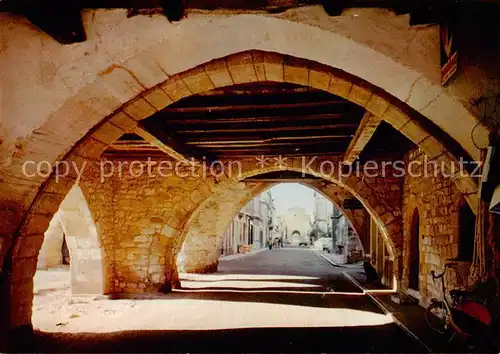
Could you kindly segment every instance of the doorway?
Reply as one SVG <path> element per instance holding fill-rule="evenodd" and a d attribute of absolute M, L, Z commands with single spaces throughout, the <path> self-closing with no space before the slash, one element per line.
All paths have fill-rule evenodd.
<path fill-rule="evenodd" d="M 409 275 L 409 288 L 418 291 L 419 289 L 419 271 L 420 257 L 419 255 L 420 251 L 419 247 L 420 231 L 420 221 L 418 209 L 415 209 L 413 213 L 411 222 L 410 239 L 410 245 L 409 250 L 410 254 Z"/>

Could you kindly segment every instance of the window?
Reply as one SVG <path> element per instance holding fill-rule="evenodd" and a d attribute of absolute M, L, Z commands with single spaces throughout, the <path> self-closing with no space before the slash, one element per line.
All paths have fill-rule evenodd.
<path fill-rule="evenodd" d="M 458 243 L 458 260 L 467 261 L 472 261 L 474 248 L 475 228 L 476 217 L 466 201 L 464 199 L 460 204 L 458 214 L 459 219 L 458 222 Z"/>

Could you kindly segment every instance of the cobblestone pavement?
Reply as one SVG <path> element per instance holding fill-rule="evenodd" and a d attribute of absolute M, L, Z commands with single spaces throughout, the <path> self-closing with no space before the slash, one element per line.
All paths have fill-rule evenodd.
<path fill-rule="evenodd" d="M 334 267 L 318 256 L 315 250 L 286 248 L 260 252 L 240 259 L 221 261 L 218 273 L 203 275 L 183 275 L 183 289 L 168 295 L 131 300 L 135 306 L 128 306 L 111 318 L 100 312 L 89 313 L 87 322 L 84 317 L 76 318 L 72 333 L 54 332 L 36 332 L 34 341 L 19 349 L 49 352 L 211 352 L 215 351 L 238 352 L 424 352 L 418 342 L 408 336 L 365 295 L 352 285 L 341 273 L 346 269 Z M 123 300 L 99 300 L 114 302 Z"/>

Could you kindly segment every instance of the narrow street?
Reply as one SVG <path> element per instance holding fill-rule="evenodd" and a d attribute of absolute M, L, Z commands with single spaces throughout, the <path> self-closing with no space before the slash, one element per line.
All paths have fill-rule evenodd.
<path fill-rule="evenodd" d="M 266 250 L 235 259 L 221 261 L 218 273 L 202 275 L 181 274 L 183 289 L 161 296 L 152 295 L 116 300 L 99 299 L 71 300 L 80 313 L 74 314 L 75 309 L 65 309 L 65 313 L 71 317 L 63 324 L 54 322 L 54 314 L 42 313 L 52 305 L 35 297 L 34 325 L 43 331 L 35 331 L 34 351 L 65 352 L 150 352 L 168 351 L 292 352 L 424 352 L 418 342 L 409 337 L 365 295 L 341 274 L 348 268 L 334 267 L 319 256 L 317 251 L 303 247 Z M 61 303 L 51 307 L 60 309 Z M 37 303 L 43 304 L 36 310 Z M 60 296 L 53 299 L 61 300 Z"/>

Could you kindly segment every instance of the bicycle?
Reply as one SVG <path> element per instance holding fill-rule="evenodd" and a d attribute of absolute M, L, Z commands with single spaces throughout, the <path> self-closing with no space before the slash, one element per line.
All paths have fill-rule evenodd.
<path fill-rule="evenodd" d="M 467 290 L 457 289 L 450 290 L 449 293 L 452 303 L 449 303 L 446 296 L 446 289 L 444 276 L 448 268 L 456 266 L 456 263 L 447 263 L 442 273 L 436 275 L 435 271 L 430 271 L 434 282 L 437 279 L 441 279 L 443 300 L 439 300 L 435 298 L 431 299 L 431 303 L 427 308 L 425 314 L 427 322 L 432 329 L 439 333 L 444 334 L 451 329 L 452 335 L 449 340 L 450 343 L 458 332 L 466 338 L 474 337 L 486 332 L 486 331 L 492 323 L 493 319 L 488 308 L 479 302 L 471 299 L 472 292 Z"/>

